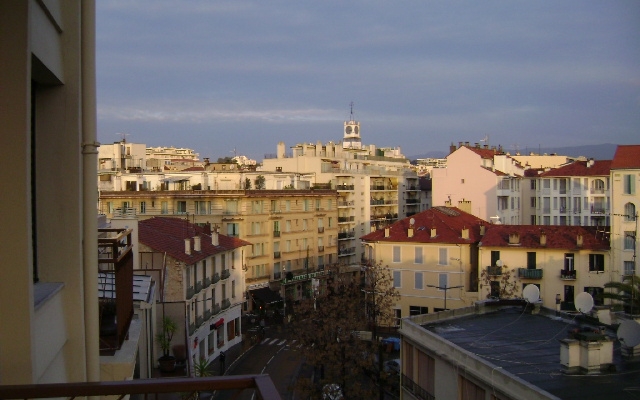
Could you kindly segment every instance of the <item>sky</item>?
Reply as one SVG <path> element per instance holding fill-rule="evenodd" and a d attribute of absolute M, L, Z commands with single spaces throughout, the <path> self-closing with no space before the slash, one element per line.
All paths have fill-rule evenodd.
<path fill-rule="evenodd" d="M 340 142 L 343 136 L 343 122 L 350 119 L 352 102 L 354 119 L 360 121 L 362 142 L 380 147 L 399 147 L 408 156 L 448 150 L 450 144 L 465 141 L 503 147 L 509 151 L 606 143 L 640 144 L 640 1 L 547 0 L 535 1 L 413 1 L 351 0 L 347 1 L 141 0 L 98 0 L 97 5 L 97 38 L 98 140 L 106 144 L 122 140 L 154 146 L 191 147 L 203 157 L 214 159 L 239 154 L 261 161 L 266 154 L 275 154 L 277 143 L 283 141 L 288 149 L 297 143 Z"/>

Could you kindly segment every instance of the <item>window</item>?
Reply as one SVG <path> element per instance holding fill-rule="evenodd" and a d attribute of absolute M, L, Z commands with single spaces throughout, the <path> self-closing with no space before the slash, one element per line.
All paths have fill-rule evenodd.
<path fill-rule="evenodd" d="M 625 204 L 624 209 L 625 216 L 624 217 L 624 221 L 628 222 L 635 221 L 635 217 L 636 213 L 635 206 L 634 204 L 629 202 Z"/>
<path fill-rule="evenodd" d="M 630 174 L 627 174 L 623 175 L 623 193 L 626 194 L 635 194 L 635 184 L 634 175 Z"/>
<path fill-rule="evenodd" d="M 422 264 L 423 262 L 423 256 L 422 247 L 418 247 L 418 246 L 414 248 L 415 252 L 414 259 L 414 263 L 417 264 Z"/>
<path fill-rule="evenodd" d="M 286 200 L 285 203 L 285 211 L 290 212 L 291 210 L 291 202 L 290 200 Z"/>
<path fill-rule="evenodd" d="M 635 246 L 635 232 L 631 231 L 625 231 L 624 234 L 624 250 L 634 250 Z"/>
<path fill-rule="evenodd" d="M 447 248 L 440 248 L 439 251 L 439 257 L 438 264 L 441 265 L 448 265 L 448 253 Z"/>
<path fill-rule="evenodd" d="M 311 211 L 311 200 L 307 199 L 303 200 L 303 211 Z"/>
<path fill-rule="evenodd" d="M 467 400 L 484 400 L 486 397 L 485 390 L 481 387 L 477 385 L 463 376 L 459 375 L 459 398 Z"/>
<path fill-rule="evenodd" d="M 396 263 L 400 263 L 401 261 L 401 250 L 400 246 L 393 246 L 393 262 Z"/>
<path fill-rule="evenodd" d="M 423 273 L 421 272 L 415 272 L 415 289 L 422 290 L 423 288 Z"/>
<path fill-rule="evenodd" d="M 270 211 L 272 212 L 276 212 L 277 210 L 277 200 L 271 200 L 270 203 Z"/>
<path fill-rule="evenodd" d="M 291 232 L 291 220 L 286 220 L 285 223 L 285 231 L 287 232 Z"/>
<path fill-rule="evenodd" d="M 316 211 L 320 211 L 321 209 L 321 199 L 316 199 L 315 204 L 315 209 Z"/>
<path fill-rule="evenodd" d="M 206 214 L 210 214 L 210 202 L 206 201 L 196 201 L 195 204 L 195 214 L 201 214 L 199 215 Z"/>
<path fill-rule="evenodd" d="M 409 309 L 409 315 L 412 316 L 417 315 L 428 314 L 428 307 L 414 306 L 410 306 Z"/>
<path fill-rule="evenodd" d="M 491 251 L 491 266 L 496 266 L 497 261 L 500 260 L 500 251 Z"/>
<path fill-rule="evenodd" d="M 239 224 L 237 223 L 228 223 L 227 226 L 227 235 L 233 237 L 237 237 L 240 235 L 239 230 Z"/>
<path fill-rule="evenodd" d="M 328 226 L 329 228 L 333 227 L 333 217 L 328 217 Z"/>
<path fill-rule="evenodd" d="M 235 284 L 235 280 L 232 280 L 231 285 L 231 297 L 234 298 L 236 297 Z"/>
<path fill-rule="evenodd" d="M 261 227 L 262 223 L 260 222 L 252 222 L 251 225 L 251 233 L 254 235 L 259 235 L 261 232 Z"/>
<path fill-rule="evenodd" d="M 226 205 L 225 214 L 236 214 L 238 211 L 238 201 L 236 200 L 228 200 L 227 202 L 226 200 Z"/>
<path fill-rule="evenodd" d="M 214 352 L 215 348 L 215 331 L 216 330 L 212 331 L 208 334 L 208 338 L 207 342 L 208 346 L 208 354 L 210 355 Z"/>
<path fill-rule="evenodd" d="M 448 287 L 448 274 L 444 273 L 438 275 L 438 287 L 442 288 L 447 287 Z M 443 289 L 438 289 L 441 290 Z"/>
<path fill-rule="evenodd" d="M 308 228 L 308 224 L 307 219 L 303 219 L 303 231 L 306 231 Z"/>
<path fill-rule="evenodd" d="M 261 214 L 263 211 L 263 202 L 262 200 L 258 200 L 253 202 L 253 213 Z"/>
<path fill-rule="evenodd" d="M 176 213 L 179 214 L 186 214 L 187 212 L 187 210 L 186 201 L 177 201 L 176 208 Z"/>
<path fill-rule="evenodd" d="M 527 269 L 536 269 L 536 252 L 527 252 Z"/>
<path fill-rule="evenodd" d="M 142 201 L 141 203 L 140 201 L 140 212 L 141 214 L 145 214 L 146 212 L 146 202 Z"/>
<path fill-rule="evenodd" d="M 276 220 L 277 221 L 273 221 L 273 229 L 274 235 L 279 235 L 280 231 L 280 221 Z"/>
<path fill-rule="evenodd" d="M 550 189 L 550 179 L 543 179 L 543 189 L 548 189 L 546 190 Z"/>
<path fill-rule="evenodd" d="M 567 271 L 573 271 L 574 269 L 574 254 L 572 253 L 565 253 L 564 258 L 564 270 Z"/>
<path fill-rule="evenodd" d="M 635 275 L 635 266 L 634 261 L 624 261 L 624 275 L 627 276 L 631 275 Z"/>
<path fill-rule="evenodd" d="M 327 210 L 332 210 L 332 201 L 333 200 L 329 199 L 327 201 Z"/>
<path fill-rule="evenodd" d="M 601 272 L 604 271 L 604 254 L 589 254 L 589 271 Z"/>
<path fill-rule="evenodd" d="M 435 393 L 435 359 L 423 352 L 418 350 L 417 353 L 418 362 L 417 365 L 417 378 L 418 376 L 417 384 L 422 388 L 432 395 Z M 420 313 L 423 314 L 428 313 L 428 311 L 422 312 Z"/>
<path fill-rule="evenodd" d="M 604 288 L 600 287 L 585 287 L 584 290 L 585 292 L 589 293 L 592 297 L 594 301 L 594 305 L 598 305 L 599 306 L 604 305 L 604 301 L 602 297 L 601 296 L 604 292 Z"/>
<path fill-rule="evenodd" d="M 393 272 L 393 287 L 396 288 L 401 288 L 401 271 L 395 270 Z"/>

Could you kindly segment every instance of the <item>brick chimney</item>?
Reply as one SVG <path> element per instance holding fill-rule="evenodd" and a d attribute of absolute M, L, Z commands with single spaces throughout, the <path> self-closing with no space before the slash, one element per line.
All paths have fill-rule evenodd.
<path fill-rule="evenodd" d="M 189 238 L 185 238 L 184 240 L 185 248 L 185 252 L 187 255 L 191 255 L 191 239 Z"/>
<path fill-rule="evenodd" d="M 547 242 L 547 237 L 545 232 L 543 230 L 540 235 L 540 245 L 542 246 L 546 246 Z"/>
<path fill-rule="evenodd" d="M 200 252 L 201 250 L 201 237 L 199 236 L 194 236 L 194 251 Z"/>
<path fill-rule="evenodd" d="M 435 238 L 436 236 L 436 228 L 434 227 L 435 228 L 431 228 L 431 238 Z"/>

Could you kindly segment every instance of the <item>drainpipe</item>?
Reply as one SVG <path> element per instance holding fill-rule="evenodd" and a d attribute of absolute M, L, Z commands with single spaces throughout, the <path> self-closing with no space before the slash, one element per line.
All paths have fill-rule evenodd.
<path fill-rule="evenodd" d="M 98 260 L 97 221 L 97 156 L 99 144 L 96 140 L 96 98 L 95 65 L 95 3 L 91 1 L 84 1 L 80 3 L 81 9 L 81 100 L 82 130 L 83 200 L 83 242 L 84 308 L 84 334 L 86 358 L 86 381 L 100 381 L 98 301 Z"/>

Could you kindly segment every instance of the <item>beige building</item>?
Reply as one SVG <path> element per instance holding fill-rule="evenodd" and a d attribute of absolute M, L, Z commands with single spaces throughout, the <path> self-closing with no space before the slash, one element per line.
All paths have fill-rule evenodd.
<path fill-rule="evenodd" d="M 253 244 L 248 250 L 242 267 L 245 271 L 246 284 L 249 291 L 271 286 L 275 289 L 287 273 L 307 276 L 304 281 L 311 280 L 309 273 L 323 270 L 325 265 L 339 262 L 338 254 L 339 228 L 337 194 L 335 190 L 253 190 L 133 191 L 100 192 L 100 209 L 109 217 L 124 213 L 135 214 L 141 220 L 159 216 L 187 219 L 194 224 L 218 226 L 222 234 L 242 239 Z M 247 306 L 252 309 L 252 302 Z"/>
<path fill-rule="evenodd" d="M 399 221 L 385 228 L 373 232 L 361 238 L 364 244 L 367 258 L 391 269 L 395 287 L 401 295 L 395 307 L 396 321 L 403 317 L 468 306 L 478 299 L 478 245 L 485 227 L 488 223 L 459 209 L 450 207 L 435 207 Z"/>
<path fill-rule="evenodd" d="M 611 165 L 611 233 L 612 255 L 612 265 L 618 276 L 639 275 L 639 270 L 637 264 L 638 240 L 638 213 L 640 206 L 640 151 L 640 145 L 619 145 Z"/>
<path fill-rule="evenodd" d="M 0 110 L 0 144 L 7 153 L 0 163 L 4 169 L 11 172 L 11 189 L 3 193 L 0 223 L 4 228 L 0 242 L 0 255 L 3 263 L 0 287 L 0 385 L 129 379 L 133 377 L 140 331 L 139 321 L 132 320 L 133 302 L 131 287 L 123 291 L 115 290 L 124 306 L 117 305 L 117 312 L 123 316 L 116 328 L 118 340 L 112 355 L 100 357 L 99 284 L 99 268 L 96 172 L 97 159 L 95 85 L 95 5 L 93 1 L 54 0 L 50 1 L 0 1 Z M 109 254 L 131 260 L 131 247 L 122 246 Z M 100 267 L 112 269 L 107 253 L 102 253 Z M 120 267 L 133 280 L 131 264 L 124 262 Z M 120 235 L 126 241 L 126 230 L 110 233 L 107 242 Z"/>
<path fill-rule="evenodd" d="M 331 188 L 338 191 L 338 221 L 339 225 L 338 262 L 344 265 L 354 265 L 359 263 L 363 256 L 363 249 L 358 238 L 374 230 L 384 227 L 405 216 L 414 214 L 420 211 L 420 189 L 417 175 L 411 168 L 409 162 L 402 154 L 399 148 L 378 148 L 373 145 L 365 145 L 361 141 L 360 123 L 352 118 L 344 123 L 343 141 L 339 143 L 303 143 L 292 146 L 290 154 L 286 153 L 284 142 L 279 142 L 276 155 L 266 155 L 262 167 L 262 171 L 283 172 L 291 172 L 311 177 L 311 186 Z"/>
<path fill-rule="evenodd" d="M 522 290 L 528 283 L 539 287 L 540 299 L 545 307 L 558 308 L 565 311 L 575 311 L 574 297 L 583 292 L 591 293 L 596 305 L 604 305 L 603 301 L 596 296 L 603 292 L 605 283 L 619 280 L 619 274 L 612 263 L 608 230 L 601 227 L 509 225 L 492 225 L 487 228 L 479 249 L 480 281 L 481 285 L 479 298 L 484 299 L 490 297 L 500 297 L 506 283 L 513 285 L 507 297 L 522 297 Z"/>
<path fill-rule="evenodd" d="M 173 345 L 185 347 L 188 365 L 192 366 L 194 362 L 202 359 L 210 362 L 231 347 L 241 342 L 241 310 L 246 298 L 244 280 L 244 269 L 246 252 L 251 244 L 240 239 L 220 234 L 211 230 L 209 226 L 201 227 L 179 218 L 157 217 L 138 222 L 140 261 L 142 265 L 160 268 L 163 272 L 158 311 L 175 320 L 180 328 L 175 336 Z M 160 349 L 156 349 L 157 357 L 161 356 Z M 162 328 L 158 326 L 156 331 Z"/>

